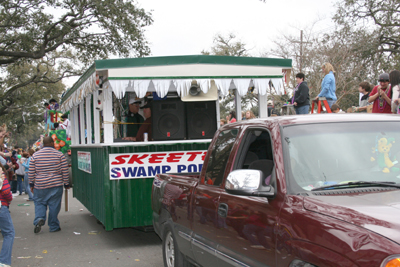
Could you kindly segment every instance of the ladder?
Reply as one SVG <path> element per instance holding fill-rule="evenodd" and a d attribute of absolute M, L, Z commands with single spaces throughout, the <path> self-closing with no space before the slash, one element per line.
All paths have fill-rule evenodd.
<path fill-rule="evenodd" d="M 312 100 L 312 104 L 311 113 L 312 115 L 314 112 L 315 103 L 317 103 L 317 113 L 321 113 L 322 109 L 322 105 L 323 103 L 327 112 L 328 113 L 332 113 L 332 112 L 327 101 L 325 97 L 319 97 L 318 100 Z"/>

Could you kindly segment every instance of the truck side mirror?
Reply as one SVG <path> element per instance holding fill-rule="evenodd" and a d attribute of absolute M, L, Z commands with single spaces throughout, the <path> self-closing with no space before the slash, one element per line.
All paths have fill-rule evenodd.
<path fill-rule="evenodd" d="M 263 176 L 264 178 L 263 172 L 259 170 L 247 169 L 241 169 L 230 172 L 226 180 L 225 187 L 226 192 L 235 195 L 252 196 L 271 197 L 275 197 L 275 191 L 273 187 L 269 185 L 263 185 Z"/>

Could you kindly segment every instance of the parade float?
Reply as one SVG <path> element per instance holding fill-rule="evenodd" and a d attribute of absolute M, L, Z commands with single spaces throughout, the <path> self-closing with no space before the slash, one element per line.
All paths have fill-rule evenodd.
<path fill-rule="evenodd" d="M 61 103 L 61 112 L 70 112 L 71 130 L 72 172 L 74 179 L 73 195 L 103 224 L 106 230 L 127 227 L 146 227 L 152 225 L 151 190 L 154 176 L 159 173 L 200 173 L 205 153 L 220 122 L 219 98 L 231 93 L 235 95 L 235 107 L 237 114 L 241 113 L 240 103 L 242 97 L 250 91 L 258 95 L 259 117 L 267 117 L 267 105 L 268 95 L 273 90 L 275 94 L 283 93 L 285 79 L 290 73 L 292 61 L 286 59 L 195 55 L 101 60 L 96 61 L 63 96 Z M 125 115 L 131 99 L 140 102 L 141 107 L 151 101 L 151 115 L 152 139 L 145 142 L 128 142 L 124 140 L 129 123 Z"/>
<path fill-rule="evenodd" d="M 54 148 L 64 154 L 70 149 L 71 141 L 67 134 L 65 127 L 61 127 L 62 125 L 63 121 L 62 116 L 65 115 L 61 111 L 55 110 L 48 108 L 46 108 L 44 117 L 45 121 L 45 132 L 43 136 L 46 135 L 52 137 L 54 144 Z M 33 149 L 40 148 L 42 142 L 42 137 L 33 144 Z M 59 128 L 54 126 L 56 125 L 61 125 Z M 65 114 L 68 115 L 70 113 L 66 112 Z"/>

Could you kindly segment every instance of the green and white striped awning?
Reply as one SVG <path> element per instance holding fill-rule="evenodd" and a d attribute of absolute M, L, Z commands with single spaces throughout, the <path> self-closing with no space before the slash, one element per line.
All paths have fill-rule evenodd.
<path fill-rule="evenodd" d="M 123 98 L 126 92 L 135 92 L 139 98 L 144 97 L 147 92 L 156 92 L 161 97 L 165 96 L 169 91 L 175 91 L 182 96 L 186 95 L 193 80 L 196 80 L 201 89 L 205 93 L 218 90 L 221 94 L 226 95 L 230 89 L 236 88 L 241 96 L 245 95 L 250 87 L 255 87 L 260 95 L 265 95 L 271 81 L 278 95 L 284 91 L 283 73 L 291 69 L 292 60 L 288 59 L 244 57 L 194 55 L 192 56 L 176 56 L 97 60 L 62 98 L 61 105 L 61 110 L 68 110 L 82 101 L 88 95 L 99 89 L 96 79 L 102 77 L 104 88 L 112 88 L 117 98 Z"/>

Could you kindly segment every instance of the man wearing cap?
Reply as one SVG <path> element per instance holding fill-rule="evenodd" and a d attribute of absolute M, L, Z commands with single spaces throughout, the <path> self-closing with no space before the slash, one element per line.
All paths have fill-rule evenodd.
<path fill-rule="evenodd" d="M 134 99 L 130 99 L 129 104 L 129 109 L 126 115 L 127 117 L 127 129 L 126 136 L 131 137 L 136 136 L 140 127 L 144 121 L 144 119 L 139 113 L 138 115 L 140 101 L 135 101 Z"/>
<path fill-rule="evenodd" d="M 129 137 L 123 138 L 124 140 L 137 141 L 144 141 L 144 133 L 147 133 L 148 135 L 148 140 L 152 140 L 152 136 L 151 117 L 151 104 L 149 101 L 147 104 L 142 107 L 139 108 L 143 110 L 144 117 L 146 118 L 146 119 L 140 127 L 135 137 Z"/>
<path fill-rule="evenodd" d="M 267 103 L 268 113 L 268 117 L 273 116 L 277 116 L 277 113 L 274 107 L 274 104 L 272 100 L 268 100 Z"/>
<path fill-rule="evenodd" d="M 391 91 L 391 87 L 389 83 L 389 74 L 387 73 L 382 73 L 384 74 L 379 75 L 379 85 L 375 86 L 371 92 L 370 94 L 369 101 L 369 102 L 374 104 L 373 105 L 372 113 L 391 113 L 391 98 L 392 96 Z"/>

